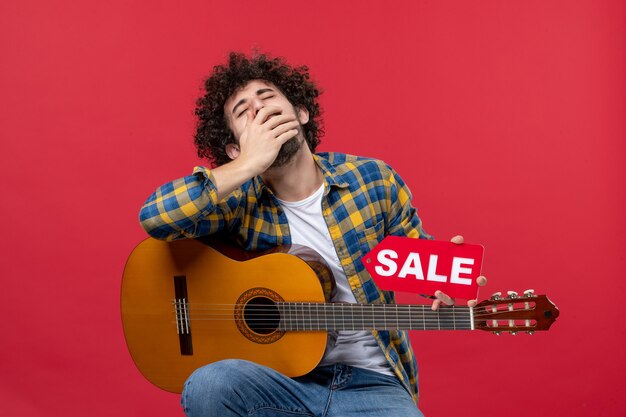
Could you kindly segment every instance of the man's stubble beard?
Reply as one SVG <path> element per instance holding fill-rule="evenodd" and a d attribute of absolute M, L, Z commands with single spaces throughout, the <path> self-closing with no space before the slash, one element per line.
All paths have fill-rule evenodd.
<path fill-rule="evenodd" d="M 298 152 L 305 141 L 302 130 L 302 126 L 298 126 L 298 134 L 283 144 L 277 156 L 274 161 L 269 168 L 278 168 L 282 167 L 291 161 L 295 156 Z"/>

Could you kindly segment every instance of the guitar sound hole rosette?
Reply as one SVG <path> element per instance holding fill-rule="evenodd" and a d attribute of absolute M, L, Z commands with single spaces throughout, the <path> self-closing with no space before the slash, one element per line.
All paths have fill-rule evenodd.
<path fill-rule="evenodd" d="M 279 329 L 281 318 L 277 304 L 285 301 L 275 292 L 266 288 L 251 288 L 243 293 L 237 301 L 234 311 L 234 316 L 235 322 L 239 330 L 246 338 L 255 343 L 263 344 L 267 344 L 275 342 L 283 336 L 285 332 Z"/>

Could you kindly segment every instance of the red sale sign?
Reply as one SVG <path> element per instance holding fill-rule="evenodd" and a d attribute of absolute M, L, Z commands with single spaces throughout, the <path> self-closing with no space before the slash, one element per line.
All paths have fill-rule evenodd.
<path fill-rule="evenodd" d="M 417 239 L 395 236 L 387 236 L 371 251 L 363 257 L 363 263 L 380 289 L 432 295 L 439 290 L 454 298 L 473 299 L 477 298 L 478 290 L 476 279 L 480 275 L 484 249 L 482 245 L 466 244 L 457 244 L 450 242 Z"/>

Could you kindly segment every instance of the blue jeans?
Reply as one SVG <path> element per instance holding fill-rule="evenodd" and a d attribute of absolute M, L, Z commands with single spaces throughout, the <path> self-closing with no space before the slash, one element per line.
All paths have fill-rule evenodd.
<path fill-rule="evenodd" d="M 339 364 L 319 367 L 307 375 L 291 379 L 267 367 L 241 360 L 225 360 L 199 368 L 186 381 L 182 395 L 181 402 L 187 417 L 220 417 L 243 416 L 266 417 L 272 416 L 343 417 L 355 416 L 362 417 L 372 416 L 399 417 L 423 417 L 410 395 L 396 377 L 384 375 L 376 372 Z"/>

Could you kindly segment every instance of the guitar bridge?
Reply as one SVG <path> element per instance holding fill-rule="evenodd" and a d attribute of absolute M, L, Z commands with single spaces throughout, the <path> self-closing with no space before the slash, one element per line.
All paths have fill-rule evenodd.
<path fill-rule="evenodd" d="M 179 339 L 181 355 L 192 355 L 193 353 L 191 334 L 191 329 L 189 315 L 189 307 L 186 280 L 186 276 L 174 276 L 175 297 L 174 304 L 176 320 L 176 328 Z"/>

